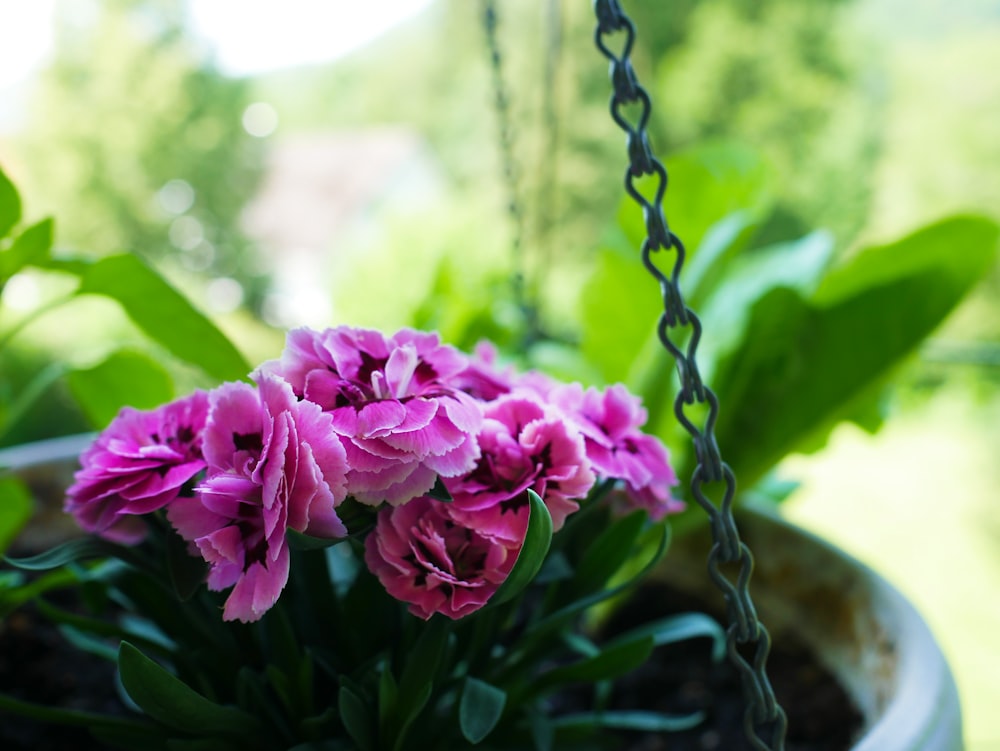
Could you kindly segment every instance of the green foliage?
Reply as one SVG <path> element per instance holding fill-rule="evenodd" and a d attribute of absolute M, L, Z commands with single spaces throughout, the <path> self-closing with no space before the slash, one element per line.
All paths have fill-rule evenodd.
<path fill-rule="evenodd" d="M 154 0 L 114 0 L 110 2 L 73 2 L 56 14 L 55 55 L 31 98 L 27 122 L 17 144 L 25 154 L 27 194 L 45 210 L 59 215 L 61 244 L 77 250 L 108 252 L 133 251 L 148 259 L 161 259 L 174 252 L 188 268 L 247 280 L 255 273 L 247 260 L 248 245 L 238 229 L 238 215 L 255 188 L 262 144 L 241 129 L 241 115 L 250 101 L 247 82 L 222 76 L 212 68 L 207 51 L 187 32 L 185 3 Z M 161 201 L 163 188 L 180 185 L 191 200 Z"/>
<path fill-rule="evenodd" d="M 0 554 L 7 548 L 31 517 L 34 507 L 34 502 L 27 488 L 16 477 L 0 477 Z"/>
<path fill-rule="evenodd" d="M 893 372 L 985 276 L 996 260 L 997 226 L 981 217 L 956 217 L 940 221 L 887 245 L 863 248 L 838 259 L 830 233 L 813 232 L 793 241 L 758 247 L 749 230 L 767 220 L 767 180 L 734 186 L 721 197 L 714 179 L 727 155 L 714 146 L 685 154 L 680 178 L 672 173 L 674 190 L 686 194 L 685 206 L 724 206 L 730 216 L 700 209 L 688 226 L 694 238 L 680 282 L 685 298 L 699 316 L 705 333 L 698 349 L 699 370 L 722 404 L 715 430 L 720 447 L 744 487 L 752 488 L 789 452 L 816 449 L 836 423 L 849 418 L 871 428 L 878 426 L 878 399 Z M 674 363 L 659 343 L 653 324 L 663 307 L 634 249 L 643 233 L 640 217 L 630 210 L 621 211 L 621 240 L 606 248 L 585 292 L 582 353 L 609 379 L 622 379 L 642 396 L 655 431 L 672 444 L 684 478 L 693 470 L 686 435 L 681 435 L 672 409 L 676 387 L 665 387 Z M 739 152 L 728 152 L 737 165 L 748 163 Z M 641 300 L 628 291 L 645 287 L 649 291 Z M 683 342 L 684 330 L 671 334 L 674 341 Z"/>
<path fill-rule="evenodd" d="M 107 425 L 122 407 L 129 406 L 138 409 L 151 409 L 171 400 L 174 395 L 172 379 L 160 363 L 143 353 L 120 350 L 113 353 L 99 364 L 91 368 L 75 370 L 68 373 L 67 378 L 71 391 L 93 425 L 98 427 Z"/>
<path fill-rule="evenodd" d="M 607 704 L 615 679 L 635 669 L 660 645 L 693 638 L 712 638 L 716 660 L 726 639 L 720 626 L 708 617 L 691 614 L 662 619 L 607 638 L 586 629 L 588 610 L 634 586 L 664 554 L 667 536 L 664 525 L 650 523 L 642 512 L 616 518 L 602 499 L 608 487 L 601 486 L 555 537 L 544 502 L 532 494 L 529 530 L 509 582 L 480 613 L 453 622 L 439 614 L 425 621 L 408 614 L 405 603 L 394 600 L 362 565 L 332 588 L 325 549 L 294 550 L 290 581 L 279 603 L 256 624 L 226 623 L 219 619 L 220 595 L 189 584 L 203 581 L 203 572 L 181 571 L 169 562 L 185 554 L 183 542 L 164 524 L 154 524 L 150 538 L 138 546 L 124 547 L 87 537 L 34 557 L 6 561 L 15 568 L 41 573 L 35 584 L 0 589 L 0 605 L 9 611 L 30 599 L 80 645 L 104 655 L 120 641 L 116 659 L 124 689 L 143 714 L 123 726 L 91 723 L 97 735 L 116 748 L 348 748 L 401 751 L 456 749 L 477 743 L 489 748 L 544 748 L 563 733 L 602 741 L 605 730 L 651 727 L 677 729 L 700 719 L 655 713 L 611 711 Z M 89 588 L 91 613 L 71 612 L 51 605 L 46 598 L 56 588 Z M 570 713 L 551 713 L 549 696 L 582 683 L 592 687 Z M 143 627 L 104 611 L 113 602 L 128 602 L 145 616 Z M 646 539 L 660 541 L 638 572 L 618 546 L 644 552 Z M 534 574 L 558 557 L 568 578 L 547 578 Z M 47 723 L 79 722 L 81 718 L 55 710 L 45 712 Z M 361 556 L 363 547 L 349 542 L 335 549 Z M 342 620 L 363 612 L 364 628 Z M 30 714 L 37 708 L 31 703 L 13 709 Z"/>
<path fill-rule="evenodd" d="M 47 218 L 18 231 L 21 214 L 19 193 L 0 169 L 0 214 L 10 220 L 6 236 L 0 236 L 0 292 L 13 275 L 28 271 L 70 279 L 73 284 L 68 294 L 40 304 L 9 324 L 0 319 L 0 345 L 7 368 L 18 361 L 8 351 L 16 339 L 39 318 L 60 307 L 68 307 L 79 297 L 92 294 L 115 302 L 146 336 L 149 342 L 212 381 L 243 379 L 251 369 L 242 355 L 219 329 L 146 263 L 127 253 L 97 259 L 52 254 L 53 222 Z M 122 347 L 96 365 L 79 367 L 60 361 L 39 364 L 36 371 L 26 376 L 7 372 L 0 373 L 0 438 L 10 434 L 51 396 L 54 387 L 64 380 L 92 426 L 103 427 L 123 405 L 147 408 L 163 403 L 175 394 L 173 377 L 163 365 L 161 350 L 151 354 Z M 81 332 L 86 330 L 88 322 L 79 321 Z"/>
<path fill-rule="evenodd" d="M 147 265 L 134 256 L 122 254 L 104 258 L 84 268 L 80 274 L 80 285 L 76 294 L 99 294 L 115 300 L 138 326 L 151 338 L 178 358 L 201 369 L 210 376 L 219 380 L 236 380 L 244 378 L 250 370 L 248 363 L 229 340 L 183 296 Z"/>

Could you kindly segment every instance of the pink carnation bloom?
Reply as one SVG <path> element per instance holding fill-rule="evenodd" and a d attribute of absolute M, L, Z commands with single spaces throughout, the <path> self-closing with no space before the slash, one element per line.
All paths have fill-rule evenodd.
<path fill-rule="evenodd" d="M 513 389 L 516 377 L 512 369 L 499 370 L 497 361 L 498 353 L 496 347 L 488 341 L 481 341 L 476 346 L 473 357 L 470 358 L 466 369 L 456 376 L 453 383 L 456 387 L 482 401 L 488 402 L 508 393 Z"/>
<path fill-rule="evenodd" d="M 475 438 L 482 420 L 479 402 L 456 386 L 453 379 L 467 367 L 467 358 L 452 347 L 441 345 L 436 334 L 404 329 L 389 337 L 375 330 L 340 327 L 319 332 L 303 329 L 290 331 L 282 358 L 264 366 L 288 380 L 296 394 L 319 405 L 331 415 L 333 428 L 346 448 L 349 465 L 348 492 L 359 501 L 375 506 L 384 501 L 396 506 L 432 489 L 438 476 L 451 477 L 470 471 L 480 454 Z"/>
<path fill-rule="evenodd" d="M 555 530 L 561 529 L 566 517 L 580 507 L 577 500 L 586 496 L 595 480 L 585 453 L 583 439 L 575 425 L 544 405 L 531 392 L 517 392 L 500 398 L 485 406 L 483 427 L 479 435 L 482 456 L 474 469 L 466 475 L 445 481 L 446 486 L 453 497 L 453 515 L 463 519 L 466 512 L 474 516 L 478 529 L 498 539 L 520 544 L 526 530 L 529 512 L 526 490 L 530 488 L 542 498 L 552 517 Z"/>
<path fill-rule="evenodd" d="M 288 384 L 272 374 L 257 374 L 259 390 L 245 383 L 227 383 L 212 392 L 204 442 L 207 476 L 192 499 L 180 499 L 169 507 L 167 516 L 183 538 L 192 542 L 210 566 L 208 587 L 217 592 L 233 586 L 224 608 L 224 620 L 256 621 L 276 602 L 288 579 L 290 557 L 285 535 L 289 529 L 319 537 L 338 538 L 348 533 L 334 510 L 346 496 L 346 455 L 331 427 L 331 419 L 314 404 L 297 400 Z"/>
<path fill-rule="evenodd" d="M 81 469 L 75 474 L 75 482 L 67 491 L 65 510 L 73 515 L 83 529 L 115 541 L 133 543 L 143 539 L 147 526 L 139 516 L 160 509 L 178 497 L 183 486 L 205 467 L 201 446 L 208 401 L 206 393 L 200 391 L 150 411 L 139 411 L 126 406 L 81 456 Z"/>
<path fill-rule="evenodd" d="M 365 561 L 391 596 L 410 605 L 409 610 L 419 618 L 428 619 L 436 612 L 457 620 L 482 607 L 506 578 L 516 560 L 518 548 L 509 547 L 481 533 L 476 524 L 467 524 L 452 517 L 450 505 L 421 496 L 400 507 L 381 509 L 376 526 L 365 540 Z"/>
<path fill-rule="evenodd" d="M 593 388 L 585 390 L 578 384 L 568 384 L 553 390 L 550 397 L 579 425 L 585 439 L 587 455 L 599 477 L 621 479 L 625 487 L 625 508 L 645 508 L 652 519 L 658 520 L 667 514 L 683 510 L 684 504 L 670 495 L 670 488 L 679 482 L 669 462 L 668 452 L 660 440 L 640 431 L 648 416 L 639 398 L 631 394 L 623 384 L 615 384 L 603 392 Z"/>

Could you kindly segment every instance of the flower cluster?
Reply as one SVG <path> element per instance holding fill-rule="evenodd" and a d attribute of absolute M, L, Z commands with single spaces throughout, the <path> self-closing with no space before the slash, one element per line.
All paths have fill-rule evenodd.
<path fill-rule="evenodd" d="M 654 520 L 681 507 L 669 492 L 676 479 L 663 444 L 640 430 L 647 417 L 638 400 L 619 384 L 604 390 L 559 383 L 539 373 L 501 370 L 489 344 L 470 357 L 439 341 L 438 335 L 406 329 L 389 336 L 374 330 L 340 327 L 320 331 L 298 329 L 290 332 L 282 357 L 258 367 L 248 383 L 226 383 L 208 393 L 199 392 L 146 413 L 124 408 L 81 458 L 82 467 L 67 495 L 66 508 L 86 530 L 117 541 L 140 541 L 148 515 L 160 511 L 208 567 L 208 588 L 219 591 L 230 589 L 223 616 L 226 620 L 255 621 L 274 605 L 289 579 L 290 567 L 289 531 L 336 541 L 350 534 L 338 511 L 347 499 L 371 508 L 376 520 L 364 540 L 364 561 L 388 592 L 424 620 L 439 612 L 455 620 L 481 608 L 507 577 L 518 556 L 528 524 L 530 489 L 542 499 L 557 531 L 599 482 L 615 481 L 617 508 L 644 508 Z M 451 502 L 439 500 L 444 488 Z"/>

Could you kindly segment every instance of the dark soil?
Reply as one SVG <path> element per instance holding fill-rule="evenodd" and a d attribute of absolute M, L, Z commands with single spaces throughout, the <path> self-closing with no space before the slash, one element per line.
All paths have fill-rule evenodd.
<path fill-rule="evenodd" d="M 116 692 L 116 667 L 110 662 L 81 651 L 70 645 L 58 630 L 31 607 L 23 607 L 0 622 L 0 692 L 18 699 L 49 707 L 107 714 L 122 714 L 125 710 Z M 103 751 L 105 747 L 92 738 L 85 728 L 44 723 L 0 711 L 0 748 L 4 751 Z"/>
<path fill-rule="evenodd" d="M 706 720 L 696 728 L 667 735 L 644 733 L 628 733 L 627 751 L 753 751 L 743 728 L 745 702 L 739 674 L 726 658 L 721 664 L 712 664 L 709 639 L 697 639 L 656 649 L 650 661 L 620 681 L 613 702 L 616 709 L 646 708 L 672 714 L 706 713 Z M 788 716 L 786 751 L 845 751 L 851 748 L 863 727 L 863 717 L 832 674 L 819 663 L 807 647 L 785 635 L 774 640 L 767 664 L 767 673 L 778 701 Z M 608 627 L 609 635 L 635 624 L 680 612 L 707 612 L 704 603 L 668 589 L 648 585 L 619 613 Z"/>

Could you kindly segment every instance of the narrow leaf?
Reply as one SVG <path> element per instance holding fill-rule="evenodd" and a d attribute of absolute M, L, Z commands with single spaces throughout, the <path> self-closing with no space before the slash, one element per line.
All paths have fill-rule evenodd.
<path fill-rule="evenodd" d="M 583 659 L 572 664 L 554 669 L 542 675 L 534 687 L 533 691 L 541 691 L 561 684 L 579 682 L 593 682 L 612 679 L 638 667 L 647 660 L 654 646 L 653 636 L 640 634 L 635 637 L 607 646 L 597 655 Z"/>
<path fill-rule="evenodd" d="M 669 715 L 644 711 L 609 711 L 607 712 L 579 713 L 560 716 L 551 721 L 554 726 L 561 729 L 601 727 L 614 729 L 661 733 L 681 731 L 695 727 L 704 721 L 705 715 L 702 711 L 686 715 Z"/>
<path fill-rule="evenodd" d="M 372 751 L 375 747 L 374 724 L 372 716 L 366 703 L 352 690 L 346 686 L 342 685 L 338 697 L 338 705 L 342 722 L 348 734 L 358 747 L 359 751 Z"/>
<path fill-rule="evenodd" d="M 125 405 L 138 409 L 150 409 L 169 401 L 175 396 L 172 378 L 159 362 L 137 351 L 119 350 L 92 368 L 72 371 L 66 375 L 70 391 L 94 427 L 101 428 L 107 425 Z"/>
<path fill-rule="evenodd" d="M 133 255 L 123 254 L 104 258 L 90 265 L 81 275 L 80 294 L 100 294 L 116 300 L 132 320 L 148 335 L 178 358 L 200 368 L 209 375 L 221 380 L 238 380 L 244 378 L 250 369 L 245 359 L 223 333 L 206 317 L 153 270 Z"/>
<path fill-rule="evenodd" d="M 85 537 L 69 541 L 47 551 L 33 556 L 22 558 L 14 558 L 4 557 L 4 561 L 17 568 L 30 571 L 40 571 L 58 568 L 67 564 L 103 557 L 115 557 L 128 556 L 128 549 L 95 537 Z"/>
<path fill-rule="evenodd" d="M 654 646 L 659 646 L 697 638 L 708 638 L 712 640 L 712 659 L 718 663 L 725 657 L 727 646 L 726 633 L 724 629 L 717 621 L 703 613 L 682 613 L 644 624 L 608 642 L 606 648 L 639 638 L 652 637 Z"/>
<path fill-rule="evenodd" d="M 487 737 L 499 721 L 506 703 L 506 692 L 483 681 L 470 676 L 465 679 L 459 706 L 459 723 L 462 734 L 469 742 L 476 744 Z"/>
<path fill-rule="evenodd" d="M 122 642 L 119 652 L 119 670 L 123 686 L 130 698 L 152 718 L 166 725 L 194 735 L 213 734 L 250 740 L 260 731 L 256 718 L 235 708 L 216 704 L 195 691 L 127 642 Z"/>
<path fill-rule="evenodd" d="M 517 560 L 507 578 L 501 585 L 490 600 L 488 605 L 498 605 L 510 600 L 526 588 L 541 568 L 549 549 L 552 537 L 552 519 L 543 501 L 533 490 L 528 489 L 530 508 L 530 514 L 524 542 Z"/>

